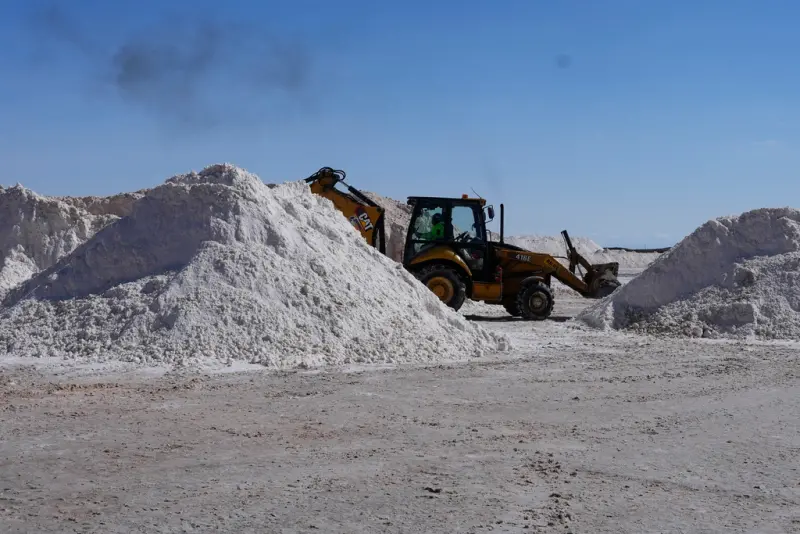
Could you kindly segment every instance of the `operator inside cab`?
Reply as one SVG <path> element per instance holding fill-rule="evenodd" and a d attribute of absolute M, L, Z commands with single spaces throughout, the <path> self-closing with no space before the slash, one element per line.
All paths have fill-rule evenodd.
<path fill-rule="evenodd" d="M 441 213 L 435 213 L 432 217 L 432 222 L 431 229 L 423 235 L 423 239 L 432 241 L 442 239 L 444 239 L 445 232 L 444 223 L 443 217 Z"/>

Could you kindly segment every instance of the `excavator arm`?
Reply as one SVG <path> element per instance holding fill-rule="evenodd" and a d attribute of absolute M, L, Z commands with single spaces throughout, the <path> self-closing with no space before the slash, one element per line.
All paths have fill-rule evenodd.
<path fill-rule="evenodd" d="M 324 167 L 305 179 L 313 193 L 328 199 L 334 204 L 335 208 L 342 212 L 351 223 L 362 235 L 369 244 L 379 250 L 382 254 L 386 254 L 386 243 L 384 221 L 384 210 L 360 191 L 344 182 L 347 173 L 341 170 L 335 170 L 329 167 Z M 341 184 L 346 188 L 346 192 L 336 188 L 337 184 Z"/>

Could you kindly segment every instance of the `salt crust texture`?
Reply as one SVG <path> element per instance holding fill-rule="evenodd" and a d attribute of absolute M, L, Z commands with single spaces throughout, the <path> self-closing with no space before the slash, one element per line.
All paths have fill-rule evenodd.
<path fill-rule="evenodd" d="M 732 216 L 722 217 L 705 223 L 654 262 L 648 269 L 609 296 L 586 309 L 577 316 L 578 320 L 597 328 L 631 329 L 642 332 L 699 337 L 712 337 L 800 340 L 800 211 L 790 208 L 763 208 Z"/>
<path fill-rule="evenodd" d="M 150 190 L 131 206 L 130 216 L 112 222 L 54 264 L 7 293 L 0 322 L 0 348 L 15 356 L 54 356 L 96 362 L 121 361 L 153 365 L 201 366 L 244 361 L 278 369 L 349 363 L 400 363 L 460 360 L 510 348 L 507 338 L 487 331 L 449 309 L 398 264 L 369 246 L 329 201 L 311 193 L 303 181 L 267 186 L 258 177 L 231 165 L 214 165 L 198 173 L 181 174 Z"/>
<path fill-rule="evenodd" d="M 123 217 L 131 214 L 134 203 L 144 196 L 147 190 L 141 190 L 130 193 L 122 193 L 110 196 L 103 197 L 99 196 L 77 197 L 53 197 L 57 200 L 77 207 L 93 215 L 113 215 L 117 217 Z"/>

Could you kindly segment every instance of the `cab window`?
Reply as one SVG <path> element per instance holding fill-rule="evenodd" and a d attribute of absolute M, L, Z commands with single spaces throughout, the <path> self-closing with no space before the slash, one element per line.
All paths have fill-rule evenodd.
<path fill-rule="evenodd" d="M 481 242 L 485 241 L 482 226 L 479 222 L 475 209 L 470 206 L 454 206 L 452 209 L 452 222 L 453 238 L 459 242 Z"/>
<path fill-rule="evenodd" d="M 445 240 L 444 206 L 429 205 L 421 208 L 413 223 L 411 237 L 406 254 L 415 255 L 419 253 L 424 249 L 435 245 L 437 241 Z"/>

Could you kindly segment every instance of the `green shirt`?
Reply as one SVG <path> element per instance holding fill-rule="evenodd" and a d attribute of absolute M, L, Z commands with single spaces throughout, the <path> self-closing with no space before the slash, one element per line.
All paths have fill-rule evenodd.
<path fill-rule="evenodd" d="M 432 226 L 431 230 L 425 234 L 425 239 L 430 240 L 444 239 L 444 223 L 439 223 Z"/>

